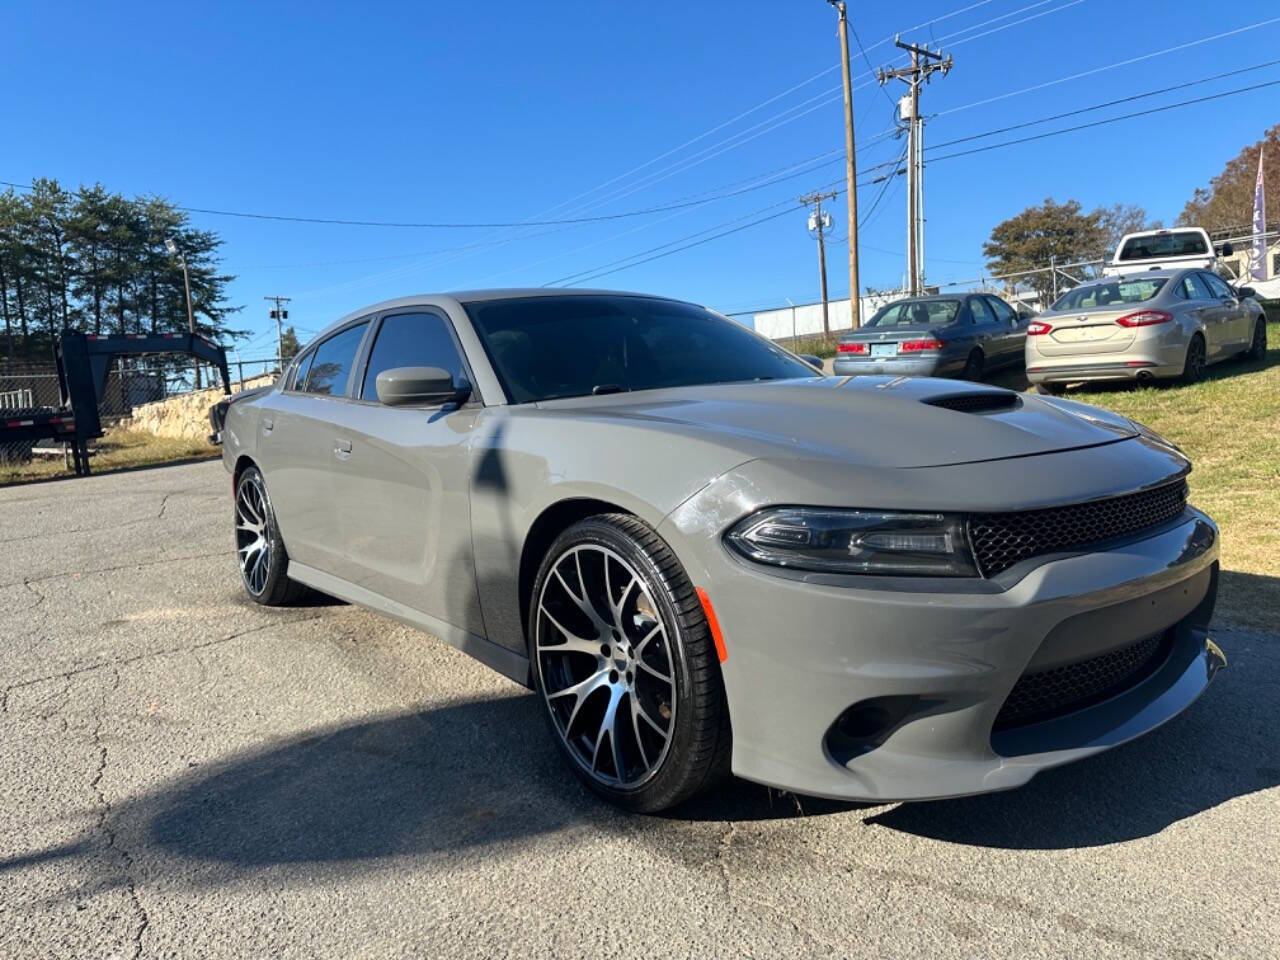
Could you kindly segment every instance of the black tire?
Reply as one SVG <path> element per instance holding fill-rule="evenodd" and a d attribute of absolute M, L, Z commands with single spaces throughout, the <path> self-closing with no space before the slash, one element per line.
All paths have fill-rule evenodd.
<path fill-rule="evenodd" d="M 1267 333 L 1265 316 L 1261 316 L 1256 319 L 1252 342 L 1245 356 L 1251 361 L 1260 361 L 1265 358 L 1267 350 Z"/>
<path fill-rule="evenodd" d="M 533 680 L 558 747 L 572 769 L 589 788 L 616 805 L 632 811 L 653 812 L 675 806 L 703 790 L 728 772 L 731 748 L 728 708 L 714 644 L 697 593 L 667 544 L 646 523 L 626 514 L 603 514 L 579 521 L 559 536 L 543 558 L 530 600 L 528 641 Z"/>
<path fill-rule="evenodd" d="M 235 541 L 243 588 L 251 600 L 264 606 L 285 606 L 296 602 L 308 594 L 308 587 L 287 578 L 288 558 L 262 474 L 256 466 L 249 466 L 237 477 L 234 504 Z M 254 530 L 246 529 L 246 524 L 253 524 Z"/>
<path fill-rule="evenodd" d="M 1056 382 L 1041 383 L 1036 385 L 1036 392 L 1043 395 L 1062 396 L 1066 393 L 1066 383 Z"/>
<path fill-rule="evenodd" d="M 1201 334 L 1195 333 L 1188 346 L 1183 371 L 1180 379 L 1183 384 L 1193 384 L 1199 382 L 1203 379 L 1207 365 L 1205 341 Z"/>
<path fill-rule="evenodd" d="M 969 354 L 960 375 L 962 379 L 970 381 L 978 381 L 982 378 L 984 367 L 984 355 L 980 349 L 975 348 Z"/>

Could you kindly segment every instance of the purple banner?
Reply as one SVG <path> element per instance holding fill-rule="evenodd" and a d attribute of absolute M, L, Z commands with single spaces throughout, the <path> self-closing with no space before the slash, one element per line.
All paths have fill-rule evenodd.
<path fill-rule="evenodd" d="M 1251 260 L 1251 279 L 1262 281 L 1266 278 L 1266 228 L 1263 161 L 1265 146 L 1260 150 L 1255 192 L 1253 218 L 1253 240 Z"/>

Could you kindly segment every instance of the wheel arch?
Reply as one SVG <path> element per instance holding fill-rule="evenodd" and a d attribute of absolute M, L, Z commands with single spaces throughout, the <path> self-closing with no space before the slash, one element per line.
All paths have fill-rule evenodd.
<path fill-rule="evenodd" d="M 581 496 L 559 500 L 545 507 L 529 527 L 522 546 L 518 572 L 518 598 L 522 629 L 527 637 L 528 631 L 528 610 L 539 567 L 549 548 L 559 535 L 574 524 L 588 517 L 602 514 L 619 513 L 634 516 L 634 512 L 619 504 L 598 498 Z"/>

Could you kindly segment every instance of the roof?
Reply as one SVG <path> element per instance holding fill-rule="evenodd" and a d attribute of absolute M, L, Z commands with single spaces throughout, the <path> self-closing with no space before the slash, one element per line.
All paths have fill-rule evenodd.
<path fill-rule="evenodd" d="M 1189 270 L 1202 272 L 1207 269 L 1201 266 L 1186 265 L 1182 267 L 1137 269 L 1133 271 L 1086 279 L 1079 282 L 1076 287 L 1084 286 L 1101 283 L 1109 283 L 1147 279 L 1168 279 Z"/>
<path fill-rule="evenodd" d="M 602 296 L 641 297 L 686 302 L 671 297 L 637 292 L 599 289 L 575 288 L 534 287 L 530 288 L 496 288 L 415 294 L 382 301 L 361 307 L 326 325 L 308 342 L 307 346 L 321 339 L 330 332 L 351 322 L 382 311 L 432 302 L 451 301 L 461 304 L 509 299 L 521 299 L 595 295 Z"/>

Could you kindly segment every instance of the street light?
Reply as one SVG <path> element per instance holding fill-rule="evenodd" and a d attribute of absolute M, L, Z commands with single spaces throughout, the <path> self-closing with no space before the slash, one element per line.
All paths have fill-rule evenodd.
<path fill-rule="evenodd" d="M 166 238 L 165 243 L 166 250 L 171 257 L 177 257 L 182 266 L 189 328 L 189 332 L 194 336 L 195 330 L 190 288 L 188 268 L 185 258 L 173 238 Z M 197 360 L 194 367 L 194 386 L 198 391 L 201 387 L 201 377 L 199 361 Z"/>

